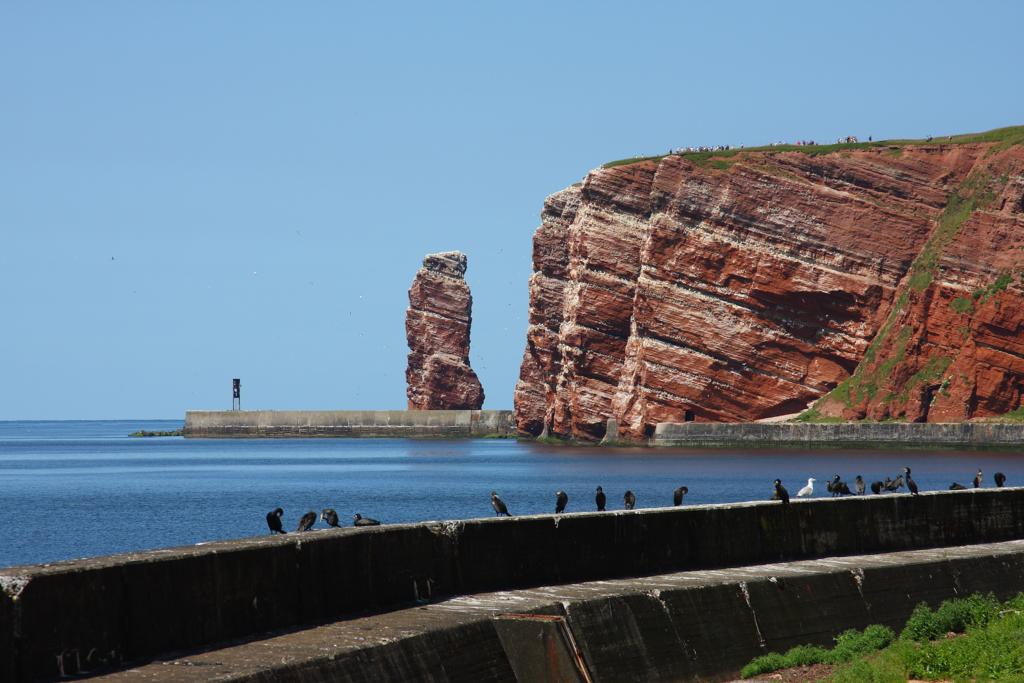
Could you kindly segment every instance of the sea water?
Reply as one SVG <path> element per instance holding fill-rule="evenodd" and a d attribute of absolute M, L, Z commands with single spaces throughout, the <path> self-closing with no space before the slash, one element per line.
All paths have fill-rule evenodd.
<path fill-rule="evenodd" d="M 568 512 L 594 510 L 594 487 L 603 485 L 610 509 L 622 509 L 622 495 L 628 488 L 636 494 L 638 508 L 669 506 L 676 486 L 688 485 L 685 505 L 769 499 L 774 478 L 781 478 L 793 496 L 809 476 L 817 479 L 815 497 L 827 496 L 825 481 L 838 472 L 851 487 L 858 473 L 868 482 L 896 476 L 904 465 L 910 466 L 921 490 L 946 489 L 953 480 L 969 486 L 977 468 L 981 467 L 988 487 L 996 470 L 1006 473 L 1009 485 L 1024 483 L 1024 451 L 742 450 L 691 450 L 634 448 L 562 447 L 500 439 L 450 440 L 353 439 L 194 440 L 176 437 L 130 438 L 134 430 L 172 430 L 181 427 L 181 421 L 0 422 L 0 505 L 5 523 L 0 539 L 0 566 L 18 565 L 267 534 L 266 512 L 282 506 L 286 530 L 293 531 L 301 514 L 332 506 L 347 525 L 355 512 L 390 523 L 492 516 L 489 493 L 496 489 L 514 515 L 554 512 L 556 489 L 569 493 Z"/>

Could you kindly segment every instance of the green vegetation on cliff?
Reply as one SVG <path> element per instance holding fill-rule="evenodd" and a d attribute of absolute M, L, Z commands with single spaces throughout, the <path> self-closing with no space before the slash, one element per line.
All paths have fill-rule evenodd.
<path fill-rule="evenodd" d="M 899 156 L 903 147 L 915 145 L 959 144 L 978 143 L 998 143 L 991 152 L 998 152 L 1015 145 L 1024 145 L 1024 126 L 1012 126 L 979 133 L 935 137 L 931 140 L 926 139 L 898 139 L 867 142 L 826 144 L 820 145 L 772 145 L 715 151 L 673 153 L 672 156 L 681 156 L 698 165 L 705 165 L 710 159 L 721 159 L 751 152 L 777 153 L 782 152 L 799 152 L 811 156 L 815 156 L 844 151 L 877 148 L 890 148 L 889 152 L 895 156 Z M 602 168 L 610 168 L 648 161 L 657 161 L 670 155 L 654 155 L 622 159 L 605 163 Z M 722 169 L 727 168 L 728 164 L 714 164 L 716 168 Z"/>
<path fill-rule="evenodd" d="M 901 326 L 894 339 L 890 336 L 909 303 L 911 292 L 920 293 L 930 286 L 938 273 L 943 252 L 953 240 L 960 228 L 976 210 L 986 207 L 994 199 L 993 180 L 987 173 L 979 172 L 968 176 L 950 196 L 933 232 L 911 265 L 907 284 L 898 295 L 884 323 L 868 347 L 862 360 L 852 375 L 843 381 L 797 419 L 803 421 L 821 421 L 822 417 L 818 406 L 827 401 L 838 401 L 849 408 L 874 399 L 880 388 L 888 384 L 894 370 L 906 360 L 908 344 L 914 332 L 909 326 Z M 949 358 L 929 358 L 921 369 L 912 375 L 898 390 L 894 389 L 885 396 L 885 401 L 906 401 L 912 388 L 941 377 L 953 360 Z M 994 292 L 1005 288 L 1010 280 L 1000 277 L 992 287 Z M 955 299 L 951 304 L 959 313 L 965 304 Z M 987 287 L 975 300 L 989 292 Z"/>

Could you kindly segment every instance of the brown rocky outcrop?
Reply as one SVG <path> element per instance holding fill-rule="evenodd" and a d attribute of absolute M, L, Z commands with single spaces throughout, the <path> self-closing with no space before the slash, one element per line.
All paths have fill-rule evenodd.
<path fill-rule="evenodd" d="M 534 241 L 527 343 L 515 396 L 518 429 L 594 440 L 603 436 L 608 418 L 616 418 L 623 438 L 643 438 L 661 421 L 748 421 L 796 413 L 819 401 L 809 416 L 939 421 L 996 415 L 1019 407 L 1024 386 L 1024 285 L 1024 148 L 997 140 L 806 151 L 753 151 L 716 157 L 676 155 L 594 170 L 582 183 L 548 197 Z"/>
<path fill-rule="evenodd" d="M 464 277 L 468 259 L 460 252 L 454 251 L 427 255 L 410 288 L 406 322 L 407 339 L 410 350 L 406 375 L 409 410 L 480 409 L 484 400 L 484 392 L 477 376 L 470 366 L 469 359 L 472 297 Z"/>

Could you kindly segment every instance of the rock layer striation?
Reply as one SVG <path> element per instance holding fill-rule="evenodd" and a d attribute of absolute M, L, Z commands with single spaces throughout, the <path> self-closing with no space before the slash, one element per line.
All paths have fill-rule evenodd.
<path fill-rule="evenodd" d="M 469 361 L 472 297 L 464 276 L 467 266 L 467 256 L 457 251 L 427 255 L 410 288 L 406 322 L 407 339 L 410 350 L 406 375 L 408 404 L 410 410 L 480 409 L 484 400 L 483 388 Z"/>
<path fill-rule="evenodd" d="M 529 327 L 515 400 L 517 426 L 523 433 L 602 439 L 610 417 L 616 419 L 622 438 L 645 438 L 658 422 L 756 420 L 798 413 L 817 403 L 806 416 L 946 421 L 996 415 L 1018 408 L 1024 388 L 1024 286 L 1024 149 L 1018 143 L 957 141 L 946 144 L 880 145 L 820 152 L 745 152 L 724 157 L 675 155 L 594 170 L 581 183 L 548 197 L 534 238 Z"/>

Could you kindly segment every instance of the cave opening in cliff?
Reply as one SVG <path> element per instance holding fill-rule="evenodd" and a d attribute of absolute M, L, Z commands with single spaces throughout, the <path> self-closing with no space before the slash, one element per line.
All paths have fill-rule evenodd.
<path fill-rule="evenodd" d="M 693 410 L 686 410 L 684 413 L 684 422 L 695 422 L 695 414 Z"/>

